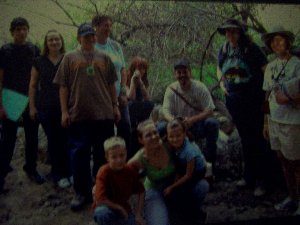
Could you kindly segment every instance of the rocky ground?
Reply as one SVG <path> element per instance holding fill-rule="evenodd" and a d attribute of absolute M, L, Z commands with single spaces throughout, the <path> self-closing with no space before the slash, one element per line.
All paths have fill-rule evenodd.
<path fill-rule="evenodd" d="M 9 173 L 6 179 L 6 187 L 10 191 L 0 195 L 0 224 L 5 225 L 90 225 L 94 224 L 89 206 L 79 212 L 74 213 L 69 208 L 69 204 L 73 193 L 71 188 L 62 190 L 49 181 L 41 185 L 37 185 L 31 182 L 26 176 L 22 169 L 24 158 L 24 145 L 21 131 L 18 141 L 12 163 L 13 171 Z M 236 189 L 234 179 L 220 177 L 213 183 L 213 187 L 205 201 L 205 207 L 208 213 L 207 223 L 214 224 L 223 222 L 242 221 L 265 218 L 277 218 L 289 215 L 288 213 L 280 213 L 274 210 L 273 205 L 280 200 L 285 197 L 284 189 L 278 187 L 271 189 L 267 195 L 262 198 L 254 198 L 252 190 L 240 190 Z M 46 162 L 45 146 L 40 146 L 40 150 L 38 168 L 41 173 L 45 175 L 49 174 L 50 168 Z M 194 223 L 187 218 L 183 218 L 178 213 L 172 217 L 172 225 L 193 225 Z"/>

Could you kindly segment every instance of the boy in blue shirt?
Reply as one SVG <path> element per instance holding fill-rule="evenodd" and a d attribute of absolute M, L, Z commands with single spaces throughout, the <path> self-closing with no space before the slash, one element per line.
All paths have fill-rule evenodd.
<path fill-rule="evenodd" d="M 203 210 L 202 207 L 204 199 L 209 190 L 209 185 L 207 181 L 203 179 L 206 171 L 206 162 L 204 157 L 202 153 L 196 144 L 190 142 L 186 135 L 186 128 L 183 120 L 177 118 L 168 123 L 167 128 L 167 137 L 170 148 L 175 151 L 176 164 L 176 168 L 177 174 L 175 182 L 168 187 L 164 190 L 164 194 L 167 196 L 175 197 L 175 199 L 181 199 L 186 203 L 191 202 L 196 210 L 196 215 L 199 221 L 204 222 L 206 218 L 206 214 Z M 188 204 L 179 204 L 185 207 Z"/>

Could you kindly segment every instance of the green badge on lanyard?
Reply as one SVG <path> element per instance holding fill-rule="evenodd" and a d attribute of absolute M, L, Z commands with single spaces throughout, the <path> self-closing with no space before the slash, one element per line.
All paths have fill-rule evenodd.
<path fill-rule="evenodd" d="M 86 71 L 88 76 L 94 76 L 95 74 L 95 70 L 93 65 L 91 64 L 87 66 Z"/>

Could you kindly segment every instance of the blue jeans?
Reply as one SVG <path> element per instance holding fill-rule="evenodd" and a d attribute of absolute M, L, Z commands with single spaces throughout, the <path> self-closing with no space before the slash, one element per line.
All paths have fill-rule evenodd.
<path fill-rule="evenodd" d="M 71 175 L 70 172 L 69 161 L 67 149 L 67 134 L 65 129 L 61 125 L 61 115 L 60 111 L 52 112 L 39 110 L 39 119 L 47 137 L 48 145 L 48 150 L 50 158 L 51 166 L 51 173 L 55 181 L 57 181 L 64 177 L 68 177 Z"/>
<path fill-rule="evenodd" d="M 130 145 L 131 133 L 131 127 L 129 113 L 128 106 L 120 106 L 119 108 L 121 116 L 121 120 L 116 124 L 117 130 L 117 135 L 121 137 L 125 140 L 127 149 L 129 150 L 128 155 L 130 155 L 130 151 L 131 147 Z"/>
<path fill-rule="evenodd" d="M 205 138 L 206 140 L 206 149 L 204 149 L 204 154 L 207 160 L 208 161 L 214 164 L 216 160 L 216 153 L 217 147 L 216 143 L 218 138 L 219 130 L 219 121 L 214 118 L 207 118 L 206 120 L 200 121 L 194 124 L 190 129 L 191 133 L 193 134 L 196 139 L 201 138 Z"/>
<path fill-rule="evenodd" d="M 206 138 L 206 149 L 204 152 L 205 158 L 210 162 L 214 163 L 216 159 L 216 153 L 217 147 L 216 143 L 218 138 L 219 128 L 219 122 L 214 118 L 208 118 L 205 120 L 203 120 L 195 123 L 189 130 L 193 135 L 196 139 L 202 138 Z M 157 128 L 160 135 L 162 137 L 167 134 L 166 133 L 166 129 L 167 123 L 166 121 L 162 121 L 158 123 Z"/>
<path fill-rule="evenodd" d="M 201 211 L 202 209 L 203 203 L 206 196 L 209 190 L 209 186 L 208 182 L 204 179 L 200 179 L 202 180 L 194 181 L 189 181 L 179 187 L 175 188 L 168 199 L 169 200 L 169 204 L 173 205 L 173 207 L 181 209 L 190 208 L 194 209 L 196 213 Z"/>
<path fill-rule="evenodd" d="M 128 216 L 128 218 L 126 221 L 119 212 L 108 207 L 104 205 L 103 205 L 96 207 L 94 214 L 94 218 L 95 222 L 99 225 L 136 225 L 135 218 L 133 214 L 131 212 Z"/>
<path fill-rule="evenodd" d="M 168 210 L 166 205 L 164 196 L 162 192 L 154 189 L 148 189 L 147 191 L 146 189 L 145 200 L 145 208 L 144 206 L 145 212 L 145 216 L 146 224 L 149 225 L 169 225 L 169 223 Z"/>
<path fill-rule="evenodd" d="M 105 163 L 104 149 L 103 144 L 106 139 L 114 135 L 114 120 L 99 120 L 97 121 L 88 121 L 76 122 L 72 124 L 69 128 L 68 133 L 69 136 L 68 141 L 68 148 L 69 150 L 71 167 L 74 180 L 74 189 L 76 193 L 87 197 L 91 197 L 92 181 L 90 164 L 91 154 L 91 146 L 93 149 L 93 173 L 95 177 L 99 168 L 99 167 Z"/>

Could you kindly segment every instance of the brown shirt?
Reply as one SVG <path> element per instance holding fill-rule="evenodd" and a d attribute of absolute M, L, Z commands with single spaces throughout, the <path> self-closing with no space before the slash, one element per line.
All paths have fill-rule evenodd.
<path fill-rule="evenodd" d="M 130 196 L 134 194 L 138 194 L 144 192 L 144 187 L 139 178 L 137 173 L 134 169 L 127 165 L 121 170 L 116 171 L 111 169 L 108 164 L 104 164 L 99 170 L 96 177 L 96 182 L 95 201 L 92 207 L 96 207 L 96 203 L 101 204 L 101 201 L 109 200 L 122 206 L 129 212 L 131 211 L 131 207 L 128 203 Z"/>
<path fill-rule="evenodd" d="M 78 121 L 112 119 L 114 118 L 113 113 L 112 101 L 109 89 L 109 86 L 114 84 L 117 79 L 117 77 L 113 63 L 108 56 L 96 50 L 88 57 L 84 55 L 80 49 L 76 49 L 66 54 L 61 63 L 54 79 L 54 83 L 67 87 L 69 92 L 68 106 L 70 117 L 72 122 Z M 93 73 L 88 73 L 88 68 L 92 65 L 94 69 Z"/>

